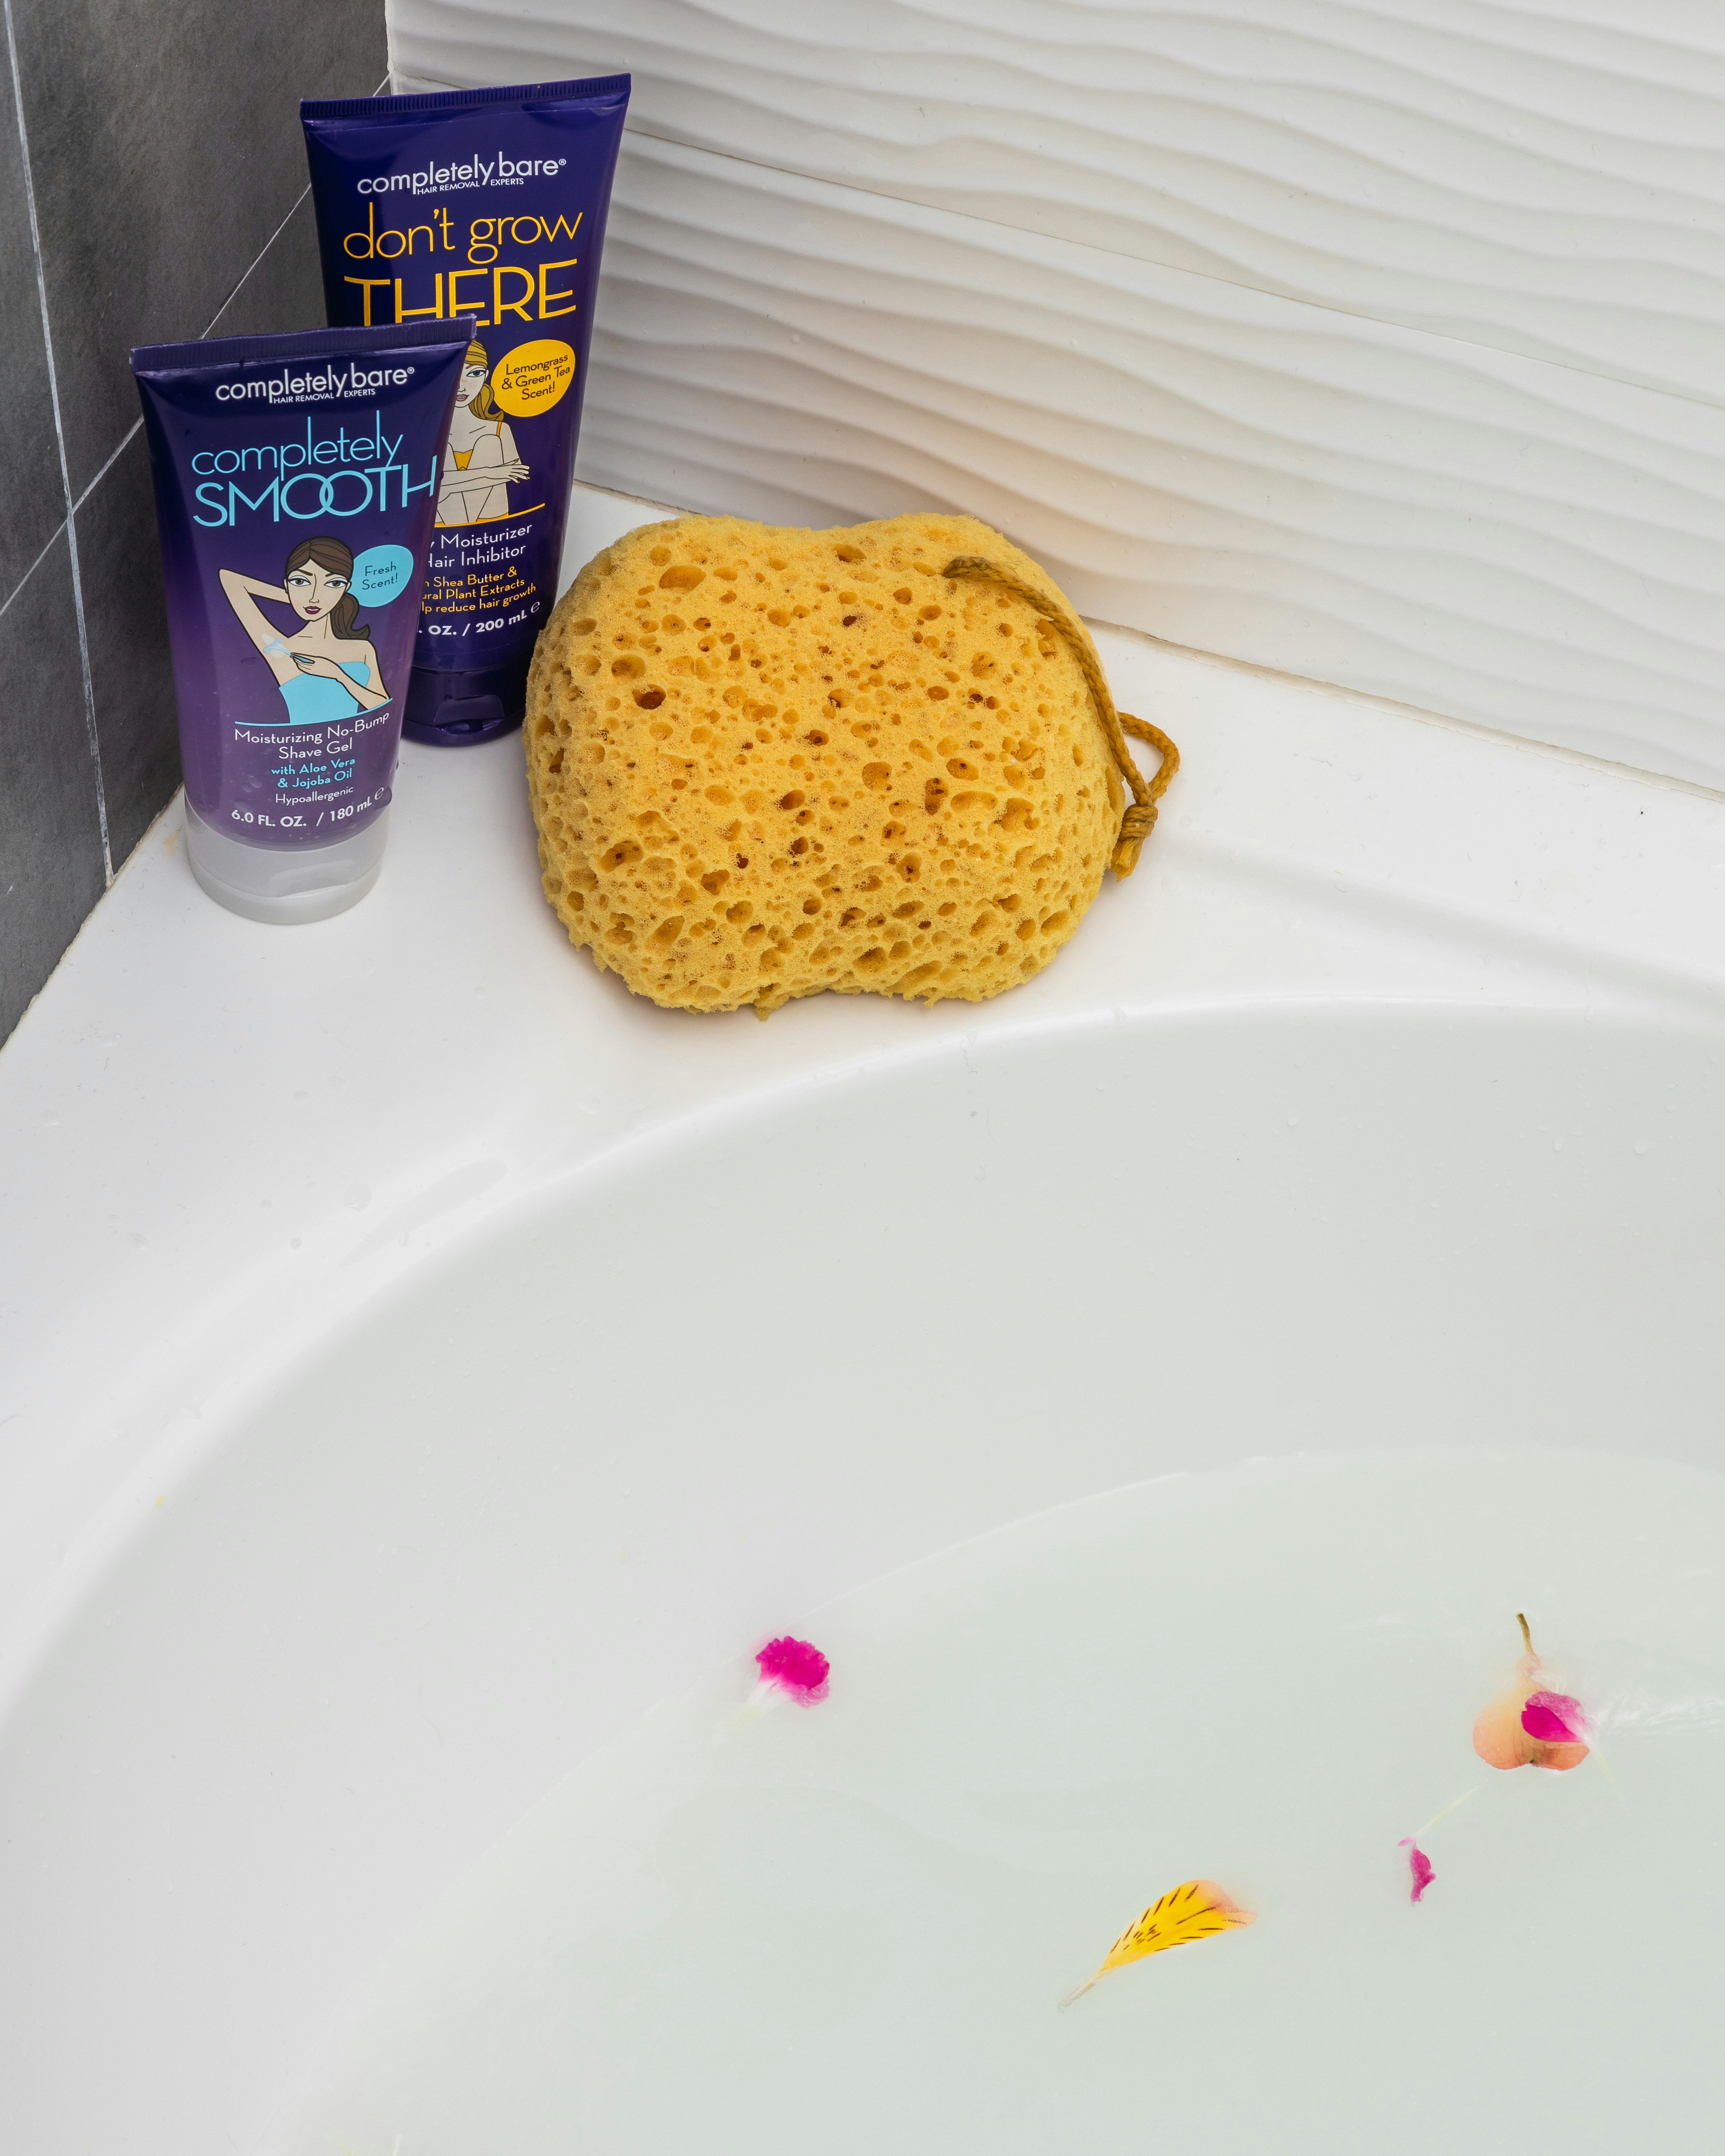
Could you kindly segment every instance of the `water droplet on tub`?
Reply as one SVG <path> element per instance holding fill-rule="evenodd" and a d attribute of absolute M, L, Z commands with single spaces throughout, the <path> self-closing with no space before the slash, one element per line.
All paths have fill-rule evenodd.
<path fill-rule="evenodd" d="M 1291 1110 L 1286 1112 L 1286 1123 L 1291 1127 L 1296 1127 L 1300 1121 L 1300 1115 L 1297 1111 Z"/>
<path fill-rule="evenodd" d="M 1644 1156 L 1651 1150 L 1652 1141 L 1645 1137 L 1638 1137 L 1634 1143 L 1634 1152 L 1638 1156 Z"/>
<path fill-rule="evenodd" d="M 344 1203 L 351 1209 L 362 1212 L 367 1208 L 371 1201 L 371 1194 L 367 1186 L 355 1184 L 348 1188 L 344 1195 Z"/>

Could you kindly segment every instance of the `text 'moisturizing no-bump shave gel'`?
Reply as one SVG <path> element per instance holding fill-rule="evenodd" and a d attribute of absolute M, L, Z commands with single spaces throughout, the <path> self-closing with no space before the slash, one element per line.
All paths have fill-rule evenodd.
<path fill-rule="evenodd" d="M 442 321 L 396 328 L 336 330 L 141 347 L 132 352 L 152 462 L 185 783 L 187 855 L 197 880 L 223 905 L 256 920 L 286 924 L 326 918 L 362 898 L 379 873 L 445 441 L 472 326 Z"/>
<path fill-rule="evenodd" d="M 416 654 L 404 714 L 408 737 L 456 747 L 485 741 L 521 723 L 532 647 L 554 602 L 592 331 L 593 293 L 630 81 L 623 75 L 499 88 L 301 104 L 330 321 L 374 327 L 471 317 L 474 323 L 448 435 Z"/>

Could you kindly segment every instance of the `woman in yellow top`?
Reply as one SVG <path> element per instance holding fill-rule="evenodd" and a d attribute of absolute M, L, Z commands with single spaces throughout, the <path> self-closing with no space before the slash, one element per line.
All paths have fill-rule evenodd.
<path fill-rule="evenodd" d="M 468 348 L 458 389 L 439 482 L 437 521 L 439 526 L 464 526 L 506 517 L 509 513 L 508 485 L 527 479 L 530 470 L 520 459 L 511 431 L 494 403 L 490 383 L 488 359 L 485 346 L 475 340 Z"/>

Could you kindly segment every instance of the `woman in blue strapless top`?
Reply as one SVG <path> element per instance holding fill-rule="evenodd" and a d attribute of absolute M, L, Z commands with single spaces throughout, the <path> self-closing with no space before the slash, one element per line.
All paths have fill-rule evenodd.
<path fill-rule="evenodd" d="M 354 557 L 344 542 L 321 535 L 301 542 L 289 553 L 281 586 L 273 586 L 232 569 L 219 572 L 221 586 L 241 625 L 271 670 L 285 704 L 288 724 L 315 725 L 350 719 L 390 701 L 367 629 L 355 626 L 359 605 L 350 592 Z M 300 619 L 293 633 L 285 636 L 259 608 L 259 599 L 287 604 Z"/>
<path fill-rule="evenodd" d="M 353 717 L 362 707 L 353 690 L 344 682 L 310 669 L 295 654 L 300 669 L 295 677 L 278 684 L 292 724 L 320 723 Z M 356 684 L 369 686 L 369 677 L 366 665 L 337 661 L 341 672 Z"/>

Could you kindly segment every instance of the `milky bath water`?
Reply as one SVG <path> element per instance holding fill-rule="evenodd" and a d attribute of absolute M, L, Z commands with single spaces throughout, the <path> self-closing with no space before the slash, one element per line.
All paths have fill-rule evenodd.
<path fill-rule="evenodd" d="M 1052 1512 L 938 1556 L 791 1621 L 831 1658 L 826 1700 L 750 1707 L 752 1640 L 697 1694 L 661 1707 L 549 1794 L 406 1938 L 357 2000 L 269 2147 L 360 2155 L 850 2156 L 1102 2148 L 1383 2153 L 1712 2147 L 1725 2087 L 1718 1932 L 1725 1911 L 1725 1477 L 1606 1455 L 1457 1451 L 1296 1458 L 1137 1486 Z M 1493 1772 L 1472 1753 L 1471 1723 L 1520 1656 L 1519 1610 L 1551 1670 L 1594 1717 L 1595 1750 L 1574 1773 Z M 1257 1913 L 1254 1927 L 1119 1969 L 1062 2012 L 1122 1928 L 1168 1887 L 1204 1876 Z M 1404 1839 L 1417 1830 L 1434 1877 L 1415 1907 Z"/>

